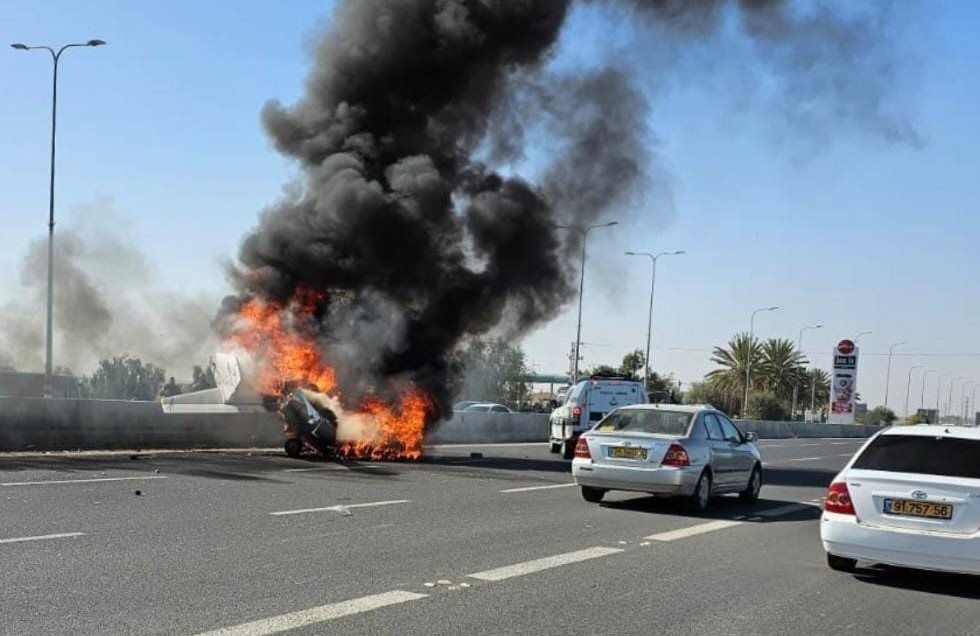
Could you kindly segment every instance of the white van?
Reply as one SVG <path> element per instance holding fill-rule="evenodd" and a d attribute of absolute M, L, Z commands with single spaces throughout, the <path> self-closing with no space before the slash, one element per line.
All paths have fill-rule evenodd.
<path fill-rule="evenodd" d="M 619 407 L 649 402 L 641 380 L 595 376 L 586 380 L 582 380 L 569 389 L 564 403 L 553 411 L 550 417 L 550 436 L 551 452 L 556 453 L 560 452 L 565 459 L 572 459 L 577 439 L 582 432 L 590 429 L 608 413 Z"/>

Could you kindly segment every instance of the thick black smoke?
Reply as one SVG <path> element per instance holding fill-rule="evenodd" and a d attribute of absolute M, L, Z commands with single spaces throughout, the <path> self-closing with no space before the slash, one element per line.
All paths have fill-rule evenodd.
<path fill-rule="evenodd" d="M 580 232 L 557 226 L 585 227 L 632 200 L 644 179 L 648 158 L 647 105 L 627 69 L 613 66 L 557 75 L 545 68 L 572 4 L 569 0 L 342 0 L 315 54 L 315 64 L 301 100 L 290 108 L 273 101 L 263 110 L 263 121 L 278 150 L 300 162 L 304 179 L 289 198 L 264 211 L 258 227 L 243 241 L 237 278 L 241 293 L 224 304 L 225 315 L 249 296 L 284 301 L 302 285 L 335 292 L 318 329 L 326 359 L 336 365 L 343 397 L 356 400 L 367 392 L 383 392 L 405 379 L 432 393 L 444 409 L 452 397 L 460 375 L 454 361 L 464 340 L 496 329 L 514 338 L 556 315 L 572 299 Z M 726 10 L 743 14 L 747 36 L 791 53 L 793 25 L 800 24 L 783 1 L 623 0 L 615 4 L 636 8 L 653 25 L 692 39 L 718 28 Z M 499 173 L 475 159 L 477 155 L 496 159 L 521 155 L 528 126 L 547 131 L 557 150 L 536 183 Z M 849 24 L 820 13 L 813 23 L 832 22 L 846 35 Z M 784 66 L 792 73 L 802 72 L 788 52 Z"/>

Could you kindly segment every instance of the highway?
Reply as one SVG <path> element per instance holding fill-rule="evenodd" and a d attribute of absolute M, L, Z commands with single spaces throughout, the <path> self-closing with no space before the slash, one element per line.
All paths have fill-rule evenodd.
<path fill-rule="evenodd" d="M 271 634 L 610 634 L 774 635 L 797 634 L 980 635 L 980 582 L 976 578 L 867 567 L 852 576 L 827 569 L 818 536 L 819 501 L 829 481 L 862 440 L 761 440 L 766 482 L 759 503 L 745 506 L 732 496 L 717 499 L 708 514 L 692 516 L 674 501 L 624 493 L 609 494 L 604 505 L 587 504 L 570 481 L 569 464 L 548 453 L 545 444 L 434 447 L 417 463 L 350 463 L 292 460 L 275 451 L 195 453 L 0 455 L 0 634 L 216 634 L 236 636 Z"/>

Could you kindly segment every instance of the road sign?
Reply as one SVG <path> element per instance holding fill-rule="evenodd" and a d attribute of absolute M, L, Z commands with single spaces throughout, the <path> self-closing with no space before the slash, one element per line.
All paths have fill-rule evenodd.
<path fill-rule="evenodd" d="M 858 353 L 858 348 L 852 340 L 844 339 L 839 342 L 833 352 L 833 366 L 831 382 L 830 403 L 828 422 L 832 423 L 853 424 L 855 416 L 855 405 Z"/>

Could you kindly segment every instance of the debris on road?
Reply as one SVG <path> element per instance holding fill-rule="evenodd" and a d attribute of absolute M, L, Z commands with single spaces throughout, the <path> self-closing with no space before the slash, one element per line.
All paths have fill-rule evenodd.
<path fill-rule="evenodd" d="M 352 516 L 352 512 L 349 507 L 343 506 L 337 506 L 336 509 L 340 516 L 347 517 Z"/>
<path fill-rule="evenodd" d="M 140 490 L 135 490 L 134 492 L 135 496 L 140 496 L 142 495 L 142 491 Z"/>

